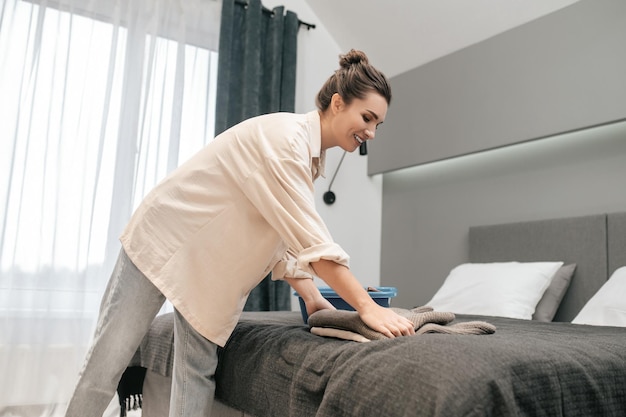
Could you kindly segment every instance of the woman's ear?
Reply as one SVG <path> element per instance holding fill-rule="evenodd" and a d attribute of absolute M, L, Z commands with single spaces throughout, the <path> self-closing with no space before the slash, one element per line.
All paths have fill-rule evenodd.
<path fill-rule="evenodd" d="M 330 106 L 333 112 L 333 113 L 337 113 L 343 109 L 345 105 L 345 103 L 343 99 L 339 93 L 334 93 L 331 98 L 331 102 Z"/>

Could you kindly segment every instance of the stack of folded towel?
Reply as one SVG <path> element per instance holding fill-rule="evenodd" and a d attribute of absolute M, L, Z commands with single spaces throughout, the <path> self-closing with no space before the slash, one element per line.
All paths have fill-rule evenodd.
<path fill-rule="evenodd" d="M 385 335 L 369 328 L 361 319 L 357 312 L 342 310 L 321 310 L 312 314 L 308 320 L 311 333 L 322 336 L 332 337 L 360 342 L 368 342 L 374 340 L 388 339 Z M 414 308 L 410 310 L 392 307 L 391 309 L 410 320 L 414 325 L 416 335 L 428 333 L 459 334 L 466 334 L 477 335 L 494 333 L 496 329 L 492 324 L 482 321 L 473 321 L 450 324 L 456 318 L 452 312 L 438 312 L 427 306 Z"/>

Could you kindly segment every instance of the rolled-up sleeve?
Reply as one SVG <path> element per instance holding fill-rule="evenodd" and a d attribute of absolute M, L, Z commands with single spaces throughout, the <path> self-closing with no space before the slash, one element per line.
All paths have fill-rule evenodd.
<path fill-rule="evenodd" d="M 255 206 L 263 217 L 281 237 L 295 257 L 295 265 L 286 258 L 274 270 L 279 278 L 286 276 L 305 278 L 316 274 L 309 264 L 324 259 L 349 267 L 349 256 L 332 238 L 325 224 L 315 209 L 312 175 L 310 165 L 296 154 L 293 159 L 281 158 L 268 158 L 249 175 L 242 187 L 244 193 Z"/>
<path fill-rule="evenodd" d="M 282 259 L 277 263 L 272 271 L 272 280 L 280 280 L 286 277 L 293 278 L 313 278 L 313 275 L 302 270 L 297 268 L 297 260 L 295 256 L 289 252 L 286 252 Z"/>

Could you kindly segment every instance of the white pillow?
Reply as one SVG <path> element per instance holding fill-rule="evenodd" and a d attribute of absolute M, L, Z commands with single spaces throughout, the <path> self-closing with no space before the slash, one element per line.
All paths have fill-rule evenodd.
<path fill-rule="evenodd" d="M 574 318 L 571 323 L 580 324 L 626 327 L 626 266 L 618 269 L 613 273 L 609 279 L 585 305 L 575 318 Z"/>
<path fill-rule="evenodd" d="M 436 310 L 443 311 L 449 311 L 461 314 L 472 314 L 507 317 L 531 320 L 536 306 L 550 283 L 557 270 L 562 266 L 564 262 L 496 262 L 494 263 L 470 263 L 462 264 L 452 269 L 442 286 L 427 304 Z"/>

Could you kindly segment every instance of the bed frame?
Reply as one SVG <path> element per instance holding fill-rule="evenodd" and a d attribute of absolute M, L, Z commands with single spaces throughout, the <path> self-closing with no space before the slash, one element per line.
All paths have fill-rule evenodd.
<path fill-rule="evenodd" d="M 469 233 L 469 262 L 538 261 L 562 261 L 566 263 L 576 263 L 577 267 L 570 286 L 553 321 L 570 322 L 586 303 L 607 280 L 618 267 L 626 265 L 626 213 L 612 213 L 577 217 L 470 227 Z M 169 400 L 169 378 L 163 377 L 149 370 L 146 379 L 146 387 L 148 392 L 144 392 L 144 411 L 150 410 L 149 416 L 167 416 L 167 407 Z M 225 406 L 216 401 L 216 415 L 223 417 L 248 416 L 244 413 Z M 293 312 L 294 317 L 299 317 L 299 313 Z"/>

